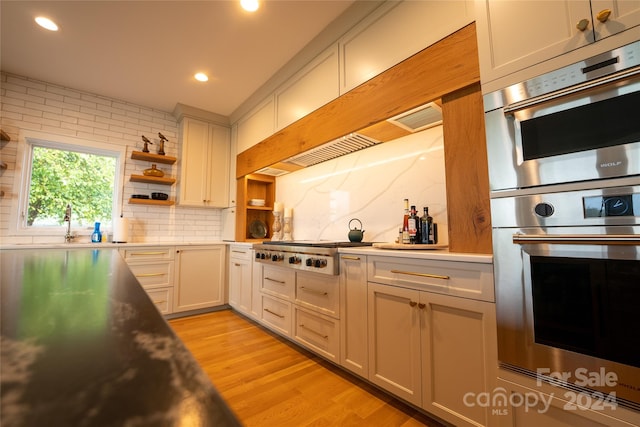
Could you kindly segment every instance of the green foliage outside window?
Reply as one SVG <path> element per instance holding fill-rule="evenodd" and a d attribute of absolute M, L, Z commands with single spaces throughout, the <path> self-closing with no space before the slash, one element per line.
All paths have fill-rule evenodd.
<path fill-rule="evenodd" d="M 116 168 L 116 157 L 35 146 L 33 148 L 31 178 L 27 216 L 27 226 L 49 226 L 62 225 L 67 204 L 72 205 L 72 225 L 77 226 L 92 226 L 96 221 L 106 225 L 111 224 Z"/>

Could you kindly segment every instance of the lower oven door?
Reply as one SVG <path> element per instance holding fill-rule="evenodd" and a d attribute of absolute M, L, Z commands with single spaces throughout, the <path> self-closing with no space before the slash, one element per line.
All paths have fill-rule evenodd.
<path fill-rule="evenodd" d="M 509 228 L 494 230 L 494 249 L 498 330 L 499 359 L 502 367 L 539 377 L 544 375 L 565 381 L 567 386 L 587 389 L 615 396 L 617 402 L 640 410 L 640 226 L 610 227 Z"/>

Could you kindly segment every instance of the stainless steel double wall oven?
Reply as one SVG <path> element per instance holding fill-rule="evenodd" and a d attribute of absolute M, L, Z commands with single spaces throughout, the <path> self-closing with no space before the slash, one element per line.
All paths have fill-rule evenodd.
<path fill-rule="evenodd" d="M 618 404 L 640 411 L 640 41 L 484 96 L 489 164 L 497 304 L 499 359 L 501 367 L 534 376 L 563 376 L 567 387 L 586 392 L 614 396 Z M 610 374 L 607 381 L 596 379 L 604 373 Z"/>

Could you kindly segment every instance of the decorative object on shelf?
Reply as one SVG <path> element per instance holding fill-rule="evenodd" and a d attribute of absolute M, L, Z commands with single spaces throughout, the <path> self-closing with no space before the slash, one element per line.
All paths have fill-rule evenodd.
<path fill-rule="evenodd" d="M 146 153 L 150 153 L 149 152 L 148 144 L 153 144 L 150 140 L 143 135 L 142 134 L 141 138 L 144 143 L 144 148 L 143 146 L 142 152 Z"/>
<path fill-rule="evenodd" d="M 285 241 L 293 241 L 292 234 L 292 219 L 289 215 L 289 217 L 285 216 L 284 218 L 283 231 L 283 236 L 282 240 Z"/>
<path fill-rule="evenodd" d="M 251 206 L 264 207 L 266 202 L 265 201 L 264 199 L 250 199 L 249 201 L 249 205 Z"/>
<path fill-rule="evenodd" d="M 91 236 L 91 242 L 94 243 L 98 243 L 102 242 L 102 234 L 100 230 L 100 222 L 95 222 L 94 227 L 94 229 Z"/>
<path fill-rule="evenodd" d="M 143 175 L 148 176 L 159 177 L 163 177 L 165 173 L 161 170 L 157 169 L 156 164 L 152 164 L 150 168 L 146 169 L 143 171 Z"/>
<path fill-rule="evenodd" d="M 355 218 L 350 220 L 349 225 L 350 230 L 348 234 L 349 241 L 354 242 L 361 242 L 363 238 L 364 230 L 362 230 L 362 223 L 359 219 Z M 360 228 L 355 227 L 352 229 L 350 228 L 353 221 L 357 221 L 360 225 Z"/>
<path fill-rule="evenodd" d="M 154 192 L 152 193 L 151 194 L 151 198 L 154 200 L 168 200 L 168 194 L 159 192 Z"/>
<path fill-rule="evenodd" d="M 138 194 L 133 194 L 131 197 L 131 198 L 136 199 L 149 199 L 149 197 L 148 195 Z"/>
<path fill-rule="evenodd" d="M 272 236 L 271 240 L 274 241 L 278 241 L 282 240 L 282 235 L 281 231 L 282 225 L 281 219 L 282 215 L 282 211 L 273 211 L 274 223 L 273 221 L 272 232 Z"/>
<path fill-rule="evenodd" d="M 158 135 L 160 139 L 160 143 L 158 149 L 158 154 L 161 155 L 165 155 L 164 147 L 164 143 L 167 142 L 168 142 L 168 140 L 164 135 L 159 132 L 158 131 Z"/>
<path fill-rule="evenodd" d="M 249 229 L 250 233 L 253 238 L 262 238 L 266 237 L 267 233 L 267 229 L 265 223 L 259 220 L 255 220 L 250 224 L 250 228 Z"/>

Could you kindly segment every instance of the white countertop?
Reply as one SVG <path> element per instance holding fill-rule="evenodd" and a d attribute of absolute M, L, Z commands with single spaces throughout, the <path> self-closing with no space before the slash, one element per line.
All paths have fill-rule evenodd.
<path fill-rule="evenodd" d="M 170 246 L 201 246 L 225 244 L 236 244 L 235 242 L 219 241 L 185 242 L 176 242 L 171 242 L 117 243 L 44 243 L 12 244 L 0 245 L 0 250 L 29 249 L 102 249 L 113 248 L 118 249 L 122 248 L 145 247 Z"/>
<path fill-rule="evenodd" d="M 404 258 L 434 260 L 466 262 L 481 263 L 491 264 L 493 261 L 493 256 L 489 254 L 455 253 L 447 251 L 449 249 L 425 250 L 403 250 L 383 249 L 371 247 L 350 247 L 338 249 L 340 254 L 348 254 L 374 256 L 382 256 Z"/>

